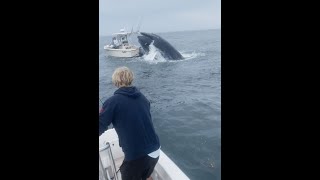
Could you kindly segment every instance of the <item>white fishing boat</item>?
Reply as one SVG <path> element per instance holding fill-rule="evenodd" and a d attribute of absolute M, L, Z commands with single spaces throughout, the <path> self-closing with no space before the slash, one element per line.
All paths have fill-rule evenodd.
<path fill-rule="evenodd" d="M 99 180 L 121 180 L 121 174 L 119 170 L 120 166 L 124 159 L 124 154 L 119 144 L 118 135 L 114 129 L 109 129 L 99 137 Z M 160 155 L 158 163 L 157 163 L 153 172 L 151 176 L 154 180 L 190 180 L 175 163 L 162 151 L 160 151 Z"/>
<path fill-rule="evenodd" d="M 111 43 L 103 47 L 105 48 L 107 56 L 120 57 L 135 57 L 139 56 L 140 48 L 132 44 L 129 43 L 128 38 L 133 32 L 127 32 L 123 29 L 121 29 L 119 33 L 116 33 L 112 34 L 112 39 Z"/>

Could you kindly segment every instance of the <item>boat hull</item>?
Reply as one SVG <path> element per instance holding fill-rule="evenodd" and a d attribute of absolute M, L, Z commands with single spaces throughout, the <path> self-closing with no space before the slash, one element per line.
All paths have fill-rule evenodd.
<path fill-rule="evenodd" d="M 106 54 L 109 56 L 116 57 L 123 57 L 127 58 L 140 56 L 139 55 L 139 48 L 123 49 L 117 49 L 105 47 L 104 49 L 106 50 Z"/>

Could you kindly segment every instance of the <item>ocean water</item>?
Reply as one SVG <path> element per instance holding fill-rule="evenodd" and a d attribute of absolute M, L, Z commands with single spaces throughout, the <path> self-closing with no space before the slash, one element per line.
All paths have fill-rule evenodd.
<path fill-rule="evenodd" d="M 114 69 L 120 66 L 126 66 L 133 70 L 135 77 L 133 84 L 151 101 L 151 112 L 155 129 L 160 139 L 161 148 L 191 180 L 221 180 L 221 30 L 203 30 L 201 31 L 186 31 L 178 32 L 156 33 L 173 45 L 185 58 L 184 60 L 166 60 L 159 55 L 156 61 L 151 59 L 152 53 L 156 53 L 156 49 L 151 50 L 149 56 L 130 58 L 125 59 L 121 58 L 107 57 L 102 47 L 110 42 L 111 37 L 105 36 L 100 36 L 99 49 L 99 96 L 103 100 L 113 95 L 113 93 L 117 88 L 112 85 L 111 77 Z M 139 45 L 136 36 L 132 36 L 131 40 L 134 44 Z"/>

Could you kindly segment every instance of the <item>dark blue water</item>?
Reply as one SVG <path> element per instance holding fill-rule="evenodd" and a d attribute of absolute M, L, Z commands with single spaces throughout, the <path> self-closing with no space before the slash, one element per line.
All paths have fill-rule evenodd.
<path fill-rule="evenodd" d="M 119 58 L 106 57 L 103 46 L 110 42 L 111 37 L 100 37 L 99 53 L 100 51 L 99 92 L 100 98 L 104 99 L 111 96 L 116 89 L 112 84 L 111 77 L 114 69 L 120 66 L 127 66 L 135 73 L 134 85 L 151 101 L 151 112 L 155 128 L 160 138 L 162 149 L 190 179 L 195 180 L 220 180 L 221 178 L 221 66 L 221 30 L 205 30 L 203 31 L 192 31 L 161 33 L 157 33 L 175 47 L 187 59 L 179 61 L 168 61 L 161 58 L 155 61 L 150 60 L 146 57 L 130 58 L 125 59 Z M 131 37 L 133 42 L 138 45 L 136 37 Z"/>

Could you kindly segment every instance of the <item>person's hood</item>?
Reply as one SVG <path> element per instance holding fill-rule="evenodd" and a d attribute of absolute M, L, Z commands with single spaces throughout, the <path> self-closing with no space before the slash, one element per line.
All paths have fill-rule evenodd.
<path fill-rule="evenodd" d="M 141 93 L 136 87 L 132 86 L 130 87 L 122 87 L 115 91 L 114 94 L 121 94 L 132 98 L 136 98 L 140 96 L 141 94 Z"/>

